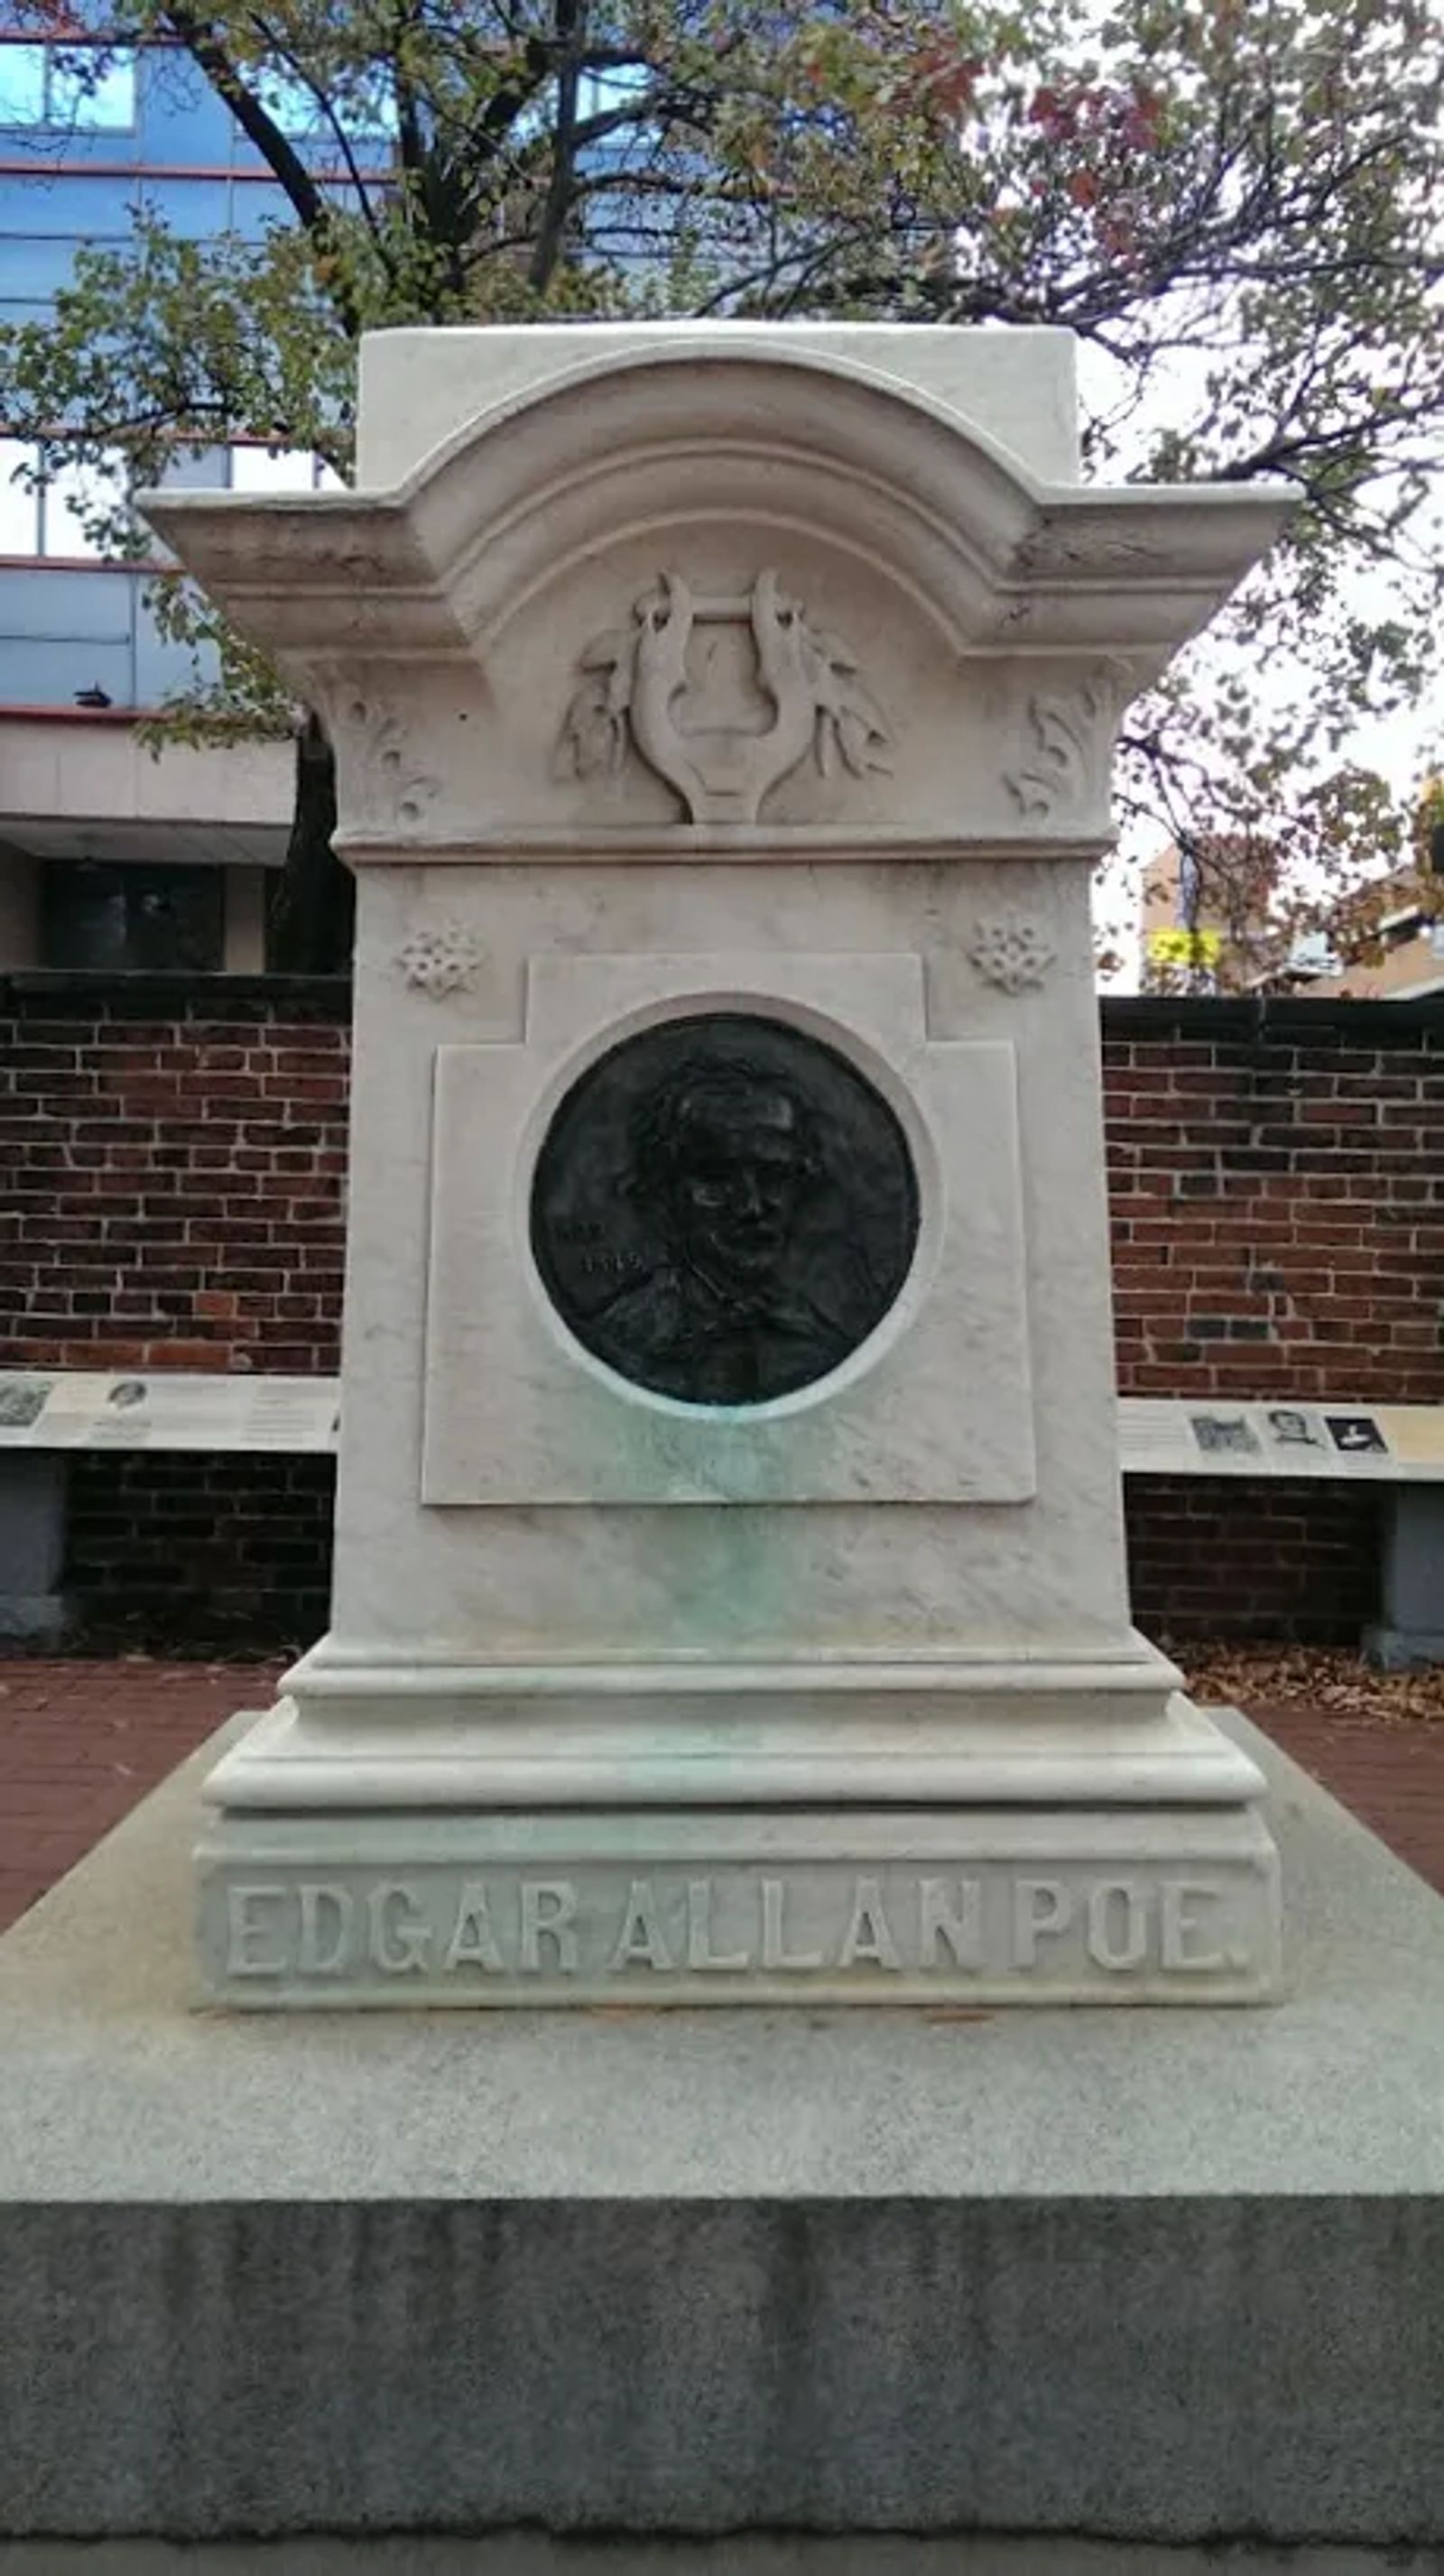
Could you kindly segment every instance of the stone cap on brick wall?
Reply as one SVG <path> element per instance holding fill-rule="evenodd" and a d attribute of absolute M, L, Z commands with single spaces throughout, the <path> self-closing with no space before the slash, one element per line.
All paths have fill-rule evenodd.
<path fill-rule="evenodd" d="M 55 1001 L 82 1005 L 105 1016 L 168 1015 L 183 1019 L 267 1018 L 278 1014 L 350 1021 L 352 985 L 347 975 L 202 973 L 186 970 L 115 973 L 74 969 L 25 969 L 0 972 L 0 1007 Z"/>
<path fill-rule="evenodd" d="M 1444 1038 L 1444 996 L 1406 1000 L 1361 1000 L 1338 996 L 1304 998 L 1296 995 L 1160 996 L 1104 995 L 1100 1003 L 1104 1038 L 1213 1040 L 1256 1043 L 1417 1045 L 1421 1038 Z"/>
<path fill-rule="evenodd" d="M 1444 1039 L 1444 996 L 1406 1000 L 1361 1000 L 1335 996 L 1100 996 L 1100 1012 L 1104 1038 L 1337 1045 L 1344 1043 L 1415 1046 L 1423 1039 Z M 28 968 L 0 972 L 0 1006 L 52 999 L 87 1003 L 109 1016 L 166 1011 L 185 1018 L 264 1017 L 280 1011 L 325 1019 L 350 1019 L 351 979 L 340 975 L 165 971 L 118 974 L 85 970 Z"/>

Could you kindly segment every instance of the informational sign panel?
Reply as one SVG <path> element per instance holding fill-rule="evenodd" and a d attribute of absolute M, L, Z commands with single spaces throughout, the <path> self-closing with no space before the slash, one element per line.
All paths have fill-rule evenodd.
<path fill-rule="evenodd" d="M 334 1378 L 156 1373 L 0 1372 L 0 1446 L 17 1447 L 303 1452 L 335 1448 L 340 1387 Z"/>
<path fill-rule="evenodd" d="M 0 1371 L 0 1448 L 85 1448 L 297 1453 L 334 1451 L 338 1431 L 339 1381 L 333 1378 L 135 1372 Z M 1444 1481 L 1444 1407 L 1376 1406 L 1312 1401 L 1300 1404 L 1123 1398 L 1119 1405 L 1121 1456 L 1124 1473 L 1356 1478 L 1388 1482 Z"/>
<path fill-rule="evenodd" d="M 1444 1407 L 1366 1406 L 1344 1402 L 1234 1402 L 1203 1398 L 1192 1400 L 1123 1399 L 1119 1402 L 1123 1472 L 1368 1479 L 1390 1482 L 1444 1479 Z"/>

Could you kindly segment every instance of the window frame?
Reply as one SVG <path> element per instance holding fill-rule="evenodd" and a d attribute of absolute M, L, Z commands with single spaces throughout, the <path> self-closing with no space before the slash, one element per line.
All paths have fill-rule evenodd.
<path fill-rule="evenodd" d="M 396 110 L 392 98 L 374 118 L 345 107 L 319 99 L 301 75 L 278 66 L 263 67 L 255 83 L 257 99 L 275 124 L 294 146 L 341 138 L 352 151 L 380 143 L 392 147 L 396 134 Z"/>
<path fill-rule="evenodd" d="M 168 861 L 59 857 L 41 861 L 38 910 L 42 962 L 56 971 L 105 975 L 165 972 L 216 973 L 225 971 L 228 875 L 223 860 Z M 54 933 L 68 893 L 121 903 L 124 945 L 128 950 L 136 940 L 139 913 L 147 897 L 159 894 L 166 881 L 198 902 L 197 927 L 209 962 L 175 956 L 165 963 L 129 955 L 88 963 L 61 959 Z M 85 872 L 89 886 L 65 885 L 66 872 Z"/>
<path fill-rule="evenodd" d="M 345 487 L 323 458 L 314 450 L 279 448 L 266 441 L 252 438 L 235 438 L 227 443 L 227 469 L 224 489 L 255 498 L 290 495 Z M 260 454 L 280 465 L 294 464 L 309 468 L 308 473 L 297 472 L 293 479 L 260 480 L 254 484 L 236 481 L 235 465 L 238 457 Z"/>
<path fill-rule="evenodd" d="M 10 451 L 26 451 L 33 466 L 38 465 L 42 441 L 0 437 L 0 486 L 29 500 L 33 543 L 29 548 L 0 545 L 0 561 L 38 566 L 53 564 L 101 570 L 144 569 L 147 559 L 103 552 L 85 542 L 68 509 L 69 477 L 95 471 L 93 467 L 60 467 L 55 475 L 28 485 L 18 479 L 21 468 L 18 462 L 7 473 L 6 466 Z M 68 524 L 74 531 L 73 543 L 64 547 L 51 542 L 51 518 L 58 527 Z M 123 479 L 124 460 L 120 451 L 114 451 L 118 482 Z"/>
<path fill-rule="evenodd" d="M 75 136 L 135 134 L 139 123 L 139 47 L 107 45 L 104 40 L 79 37 L 37 39 L 0 32 L 0 48 L 5 53 L 27 53 L 41 58 L 40 114 L 18 117 L 0 114 L 0 134 Z M 128 112 L 123 116 L 87 116 L 87 95 L 77 91 L 69 103 L 56 112 L 56 80 L 75 79 L 74 69 L 67 71 L 66 62 L 86 52 L 106 51 L 113 57 L 106 78 L 122 67 L 128 75 Z"/>
<path fill-rule="evenodd" d="M 72 546 L 54 544 L 51 528 L 72 524 L 66 502 L 67 477 L 104 469 L 61 466 L 52 477 L 29 486 L 18 480 L 22 456 L 37 468 L 42 441 L 0 436 L 0 511 L 13 492 L 29 503 L 31 545 L 15 545 L 0 541 L 0 563 L 40 567 L 54 564 L 100 570 L 145 572 L 162 559 L 155 551 L 142 555 L 108 554 L 85 545 L 77 528 Z M 215 484 L 196 488 L 237 491 L 254 497 L 344 489 L 341 479 L 316 451 L 279 449 L 257 439 L 242 438 L 216 444 L 225 450 L 225 476 Z M 284 467 L 292 464 L 298 470 L 252 484 L 236 480 L 235 465 L 239 455 L 267 455 Z M 122 479 L 124 458 L 115 450 L 116 480 Z"/>

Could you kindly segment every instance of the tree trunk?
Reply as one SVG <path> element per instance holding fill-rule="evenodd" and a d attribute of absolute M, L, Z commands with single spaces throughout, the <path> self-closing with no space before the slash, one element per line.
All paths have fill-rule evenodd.
<path fill-rule="evenodd" d="M 267 965 L 272 972 L 345 974 L 350 972 L 354 924 L 354 882 L 349 870 L 336 858 L 331 845 L 337 817 L 335 755 L 318 717 L 308 714 L 297 737 L 294 810 L 285 863 L 272 891 L 267 920 Z"/>

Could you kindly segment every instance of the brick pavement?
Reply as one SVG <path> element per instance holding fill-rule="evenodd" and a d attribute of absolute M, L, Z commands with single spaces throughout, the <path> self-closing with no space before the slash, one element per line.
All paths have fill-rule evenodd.
<path fill-rule="evenodd" d="M 235 1709 L 266 1705 L 279 1665 L 171 1663 L 137 1658 L 114 1661 L 8 1659 L 0 1663 L 0 1930 L 25 1910 Z M 1295 1703 L 1254 1706 L 1251 1712 L 1288 1753 L 1354 1810 L 1416 1870 L 1444 1893 L 1444 1723 L 1333 1715 Z"/>
<path fill-rule="evenodd" d="M 1248 1709 L 1255 1722 L 1298 1764 L 1315 1776 L 1420 1875 L 1444 1894 L 1444 1719 L 1415 1721 L 1326 1713 L 1295 1702 L 1281 1705 L 1256 1702 Z"/>
<path fill-rule="evenodd" d="M 279 1666 L 170 1663 L 134 1658 L 117 1661 L 6 1659 L 0 1662 L 0 1931 L 70 1868 L 237 1708 L 267 1705 Z"/>

